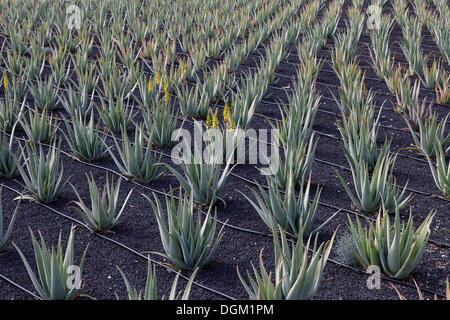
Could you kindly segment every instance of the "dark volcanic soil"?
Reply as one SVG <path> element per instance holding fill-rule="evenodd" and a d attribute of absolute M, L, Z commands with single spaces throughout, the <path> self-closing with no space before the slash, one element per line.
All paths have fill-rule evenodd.
<path fill-rule="evenodd" d="M 123 246 L 128 247 L 140 253 L 163 250 L 155 218 L 150 205 L 142 194 L 151 195 L 151 189 L 166 192 L 180 185 L 175 178 L 166 173 L 160 179 L 144 187 L 131 181 L 122 181 L 121 204 L 130 189 L 134 191 L 118 226 L 110 233 L 103 234 L 107 239 L 93 234 L 81 225 L 76 226 L 76 257 L 80 258 L 85 247 L 89 243 L 89 249 L 85 264 L 83 293 L 99 299 L 114 299 L 116 294 L 122 299 L 126 298 L 126 290 L 116 266 L 123 270 L 132 284 L 140 289 L 144 288 L 147 266 L 147 260 Z M 360 65 L 366 73 L 366 87 L 377 92 L 376 98 L 377 106 L 383 107 L 379 141 L 381 145 L 385 135 L 392 139 L 391 150 L 400 154 L 397 160 L 395 174 L 398 184 L 403 187 L 407 182 L 411 192 L 417 191 L 410 205 L 417 226 L 431 209 L 438 210 L 432 225 L 431 239 L 435 242 L 430 243 L 417 270 L 405 282 L 412 284 L 413 277 L 421 287 L 444 293 L 443 281 L 449 276 L 450 234 L 450 202 L 443 199 L 429 196 L 440 192 L 435 185 L 427 163 L 419 154 L 404 149 L 412 144 L 413 140 L 402 117 L 392 111 L 396 100 L 389 92 L 383 81 L 379 80 L 370 68 L 368 36 L 363 35 L 359 43 L 358 54 Z M 258 233 L 270 234 L 268 229 L 248 202 L 238 191 L 251 196 L 248 186 L 255 187 L 242 178 L 265 184 L 265 178 L 259 174 L 255 165 L 238 165 L 233 171 L 221 195 L 226 200 L 227 206 L 218 206 L 217 211 L 219 221 L 228 221 L 224 236 L 212 261 L 197 274 L 196 282 L 234 298 L 244 299 L 248 297 L 237 276 L 236 266 L 242 271 L 251 268 L 251 263 L 257 264 L 260 250 L 264 249 L 263 253 L 265 265 L 268 270 L 274 270 L 272 238 Z M 335 124 L 339 116 L 339 110 L 334 101 L 332 93 L 337 96 L 338 79 L 331 67 L 325 62 L 319 75 L 317 87 L 323 96 L 314 126 L 319 142 L 312 171 L 313 193 L 319 184 L 322 189 L 316 224 L 320 223 L 336 211 L 333 206 L 351 210 L 351 201 L 334 173 L 333 166 L 337 169 L 347 182 L 352 185 L 351 173 L 345 169 L 349 167 L 339 143 L 339 134 Z M 383 280 L 380 290 L 369 290 L 366 285 L 367 275 L 329 261 L 324 271 L 322 283 L 314 299 L 399 299 L 388 281 Z M 64 244 L 73 221 L 36 203 L 22 202 L 12 238 L 35 268 L 28 227 L 35 231 L 40 230 L 48 244 L 55 244 L 61 230 Z M 277 70 L 277 83 L 269 88 L 265 99 L 258 107 L 258 115 L 254 117 L 251 128 L 270 128 L 267 118 L 281 118 L 276 101 L 287 99 L 285 89 L 292 85 L 292 79 L 296 73 L 294 64 L 298 62 L 295 46 L 290 46 L 288 60 L 281 63 Z M 62 153 L 64 175 L 75 187 L 83 199 L 88 201 L 89 195 L 85 174 L 91 172 L 99 186 L 105 179 L 106 170 L 79 162 Z M 0 255 L 0 274 L 29 290 L 35 291 L 20 258 L 13 246 L 9 245 L 5 252 Z M 82 219 L 68 204 L 77 198 L 68 183 L 61 188 L 61 197 L 49 207 L 77 220 Z M 346 232 L 347 212 L 341 212 L 320 232 L 321 241 L 328 240 L 339 225 L 338 237 Z M 0 280 L 0 299 L 33 299 L 30 295 L 7 282 Z M 157 266 L 158 291 L 161 295 L 168 295 L 175 274 L 163 267 Z M 16 205 L 14 192 L 3 187 L 3 205 L 5 220 L 9 220 Z M 227 296 L 223 296 L 194 284 L 191 295 L 191 299 L 223 299 Z M 264 51 L 261 46 L 239 69 L 239 73 L 252 71 Z M 406 62 L 397 43 L 401 38 L 400 26 L 395 26 L 392 38 L 392 51 L 396 53 L 397 61 Z M 426 29 L 424 35 L 424 50 L 432 52 L 440 57 L 439 50 Z M 409 299 L 417 298 L 416 290 L 408 286 L 397 284 L 399 291 Z M 117 168 L 111 158 L 107 158 L 94 164 L 117 172 Z M 333 40 L 329 39 L 327 46 L 321 50 L 320 55 L 329 62 Z M 449 106 L 435 105 L 433 110 L 442 118 L 449 112 Z M 18 181 L 1 179 L 0 183 L 18 190 L 23 190 Z M 422 88 L 421 99 L 434 100 L 434 92 Z M 64 140 L 60 148 L 66 152 L 71 152 Z M 403 210 L 401 217 L 406 220 L 410 210 Z M 183 125 L 192 131 L 192 123 L 188 121 Z M 344 28 L 345 13 L 338 26 Z M 158 255 L 152 255 L 153 259 L 164 262 Z M 169 156 L 171 150 L 158 150 Z M 186 280 L 180 280 L 180 289 L 184 287 Z M 169 157 L 163 157 L 162 161 L 171 163 Z M 113 144 L 112 139 L 108 139 L 109 146 Z M 137 115 L 136 120 L 140 122 L 141 116 Z"/>

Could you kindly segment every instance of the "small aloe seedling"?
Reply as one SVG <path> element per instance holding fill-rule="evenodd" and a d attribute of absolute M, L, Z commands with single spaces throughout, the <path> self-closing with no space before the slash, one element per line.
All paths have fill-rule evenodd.
<path fill-rule="evenodd" d="M 412 212 L 410 209 L 410 215 L 406 227 L 404 224 L 400 225 L 399 209 L 395 209 L 395 221 L 392 228 L 390 224 L 389 212 L 384 208 L 379 213 L 377 218 L 375 228 L 370 222 L 369 229 L 363 228 L 358 218 L 356 226 L 352 223 L 350 216 L 348 226 L 354 240 L 355 245 L 354 254 L 361 266 L 366 269 L 369 265 L 376 265 L 380 267 L 385 274 L 391 277 L 399 279 L 404 279 L 416 268 L 420 261 L 424 251 L 427 245 L 430 233 L 430 225 L 435 214 L 432 210 L 427 216 L 419 227 L 414 232 Z"/>
<path fill-rule="evenodd" d="M 42 299 L 47 300 L 70 300 L 77 297 L 81 288 L 82 274 L 87 251 L 89 244 L 85 250 L 78 266 L 75 263 L 74 248 L 74 227 L 72 227 L 69 236 L 65 253 L 63 253 L 61 237 L 61 232 L 59 236 L 58 243 L 56 250 L 52 245 L 51 249 L 47 247 L 41 233 L 39 233 L 41 244 L 36 240 L 34 233 L 30 230 L 38 272 L 39 279 L 35 274 L 21 250 L 13 243 L 21 258 L 25 266 L 31 280 L 36 290 Z M 76 271 L 75 283 L 71 282 L 71 277 L 73 277 L 74 270 Z"/>
<path fill-rule="evenodd" d="M 157 220 L 161 238 L 165 253 L 155 253 L 165 258 L 173 264 L 178 267 L 185 270 L 192 270 L 200 268 L 208 263 L 212 258 L 223 235 L 224 224 L 216 235 L 217 220 L 216 219 L 217 213 L 213 219 L 210 210 L 202 222 L 201 217 L 202 214 L 199 208 L 196 220 L 194 217 L 194 202 L 192 193 L 190 197 L 182 196 L 180 188 L 180 195 L 177 208 L 174 197 L 172 193 L 165 197 L 167 214 L 167 221 L 160 201 L 154 193 L 153 194 L 155 201 L 144 195 L 144 196 L 150 203 Z"/>
<path fill-rule="evenodd" d="M 273 233 L 275 257 L 275 284 L 272 279 L 272 272 L 268 273 L 264 265 L 261 252 L 259 262 L 261 275 L 259 275 L 256 269 L 252 264 L 255 280 L 247 270 L 249 284 L 243 279 L 237 267 L 238 275 L 251 300 L 308 300 L 313 297 L 317 289 L 321 279 L 321 275 L 330 254 L 336 231 L 333 235 L 332 239 L 324 243 L 317 247 L 318 234 L 316 234 L 312 250 L 311 259 L 308 264 L 309 251 L 311 240 L 311 235 L 305 245 L 300 233 L 297 239 L 297 243 L 290 248 L 286 235 L 281 230 L 281 242 L 276 227 L 272 227 Z"/>
<path fill-rule="evenodd" d="M 131 286 L 128 280 L 125 275 L 119 267 L 117 267 L 122 277 L 125 284 L 129 300 L 158 300 L 157 287 L 157 281 L 156 270 L 154 266 L 152 267 L 150 258 L 148 258 L 148 265 L 146 282 L 143 295 L 141 291 L 139 291 Z M 186 286 L 182 296 L 180 291 L 177 295 L 177 287 L 178 281 L 181 271 L 177 273 L 171 287 L 171 290 L 168 299 L 171 300 L 177 300 L 181 298 L 181 300 L 188 300 L 193 282 L 196 275 L 199 269 L 196 269 L 192 274 Z M 164 295 L 161 299 L 164 300 Z"/>
<path fill-rule="evenodd" d="M 6 247 L 10 239 L 12 230 L 14 226 L 16 219 L 17 213 L 20 203 L 16 206 L 15 210 L 12 217 L 11 218 L 8 227 L 5 232 L 3 225 L 4 223 L 2 203 L 2 189 L 0 186 L 0 253 Z"/>
<path fill-rule="evenodd" d="M 111 156 L 121 172 L 128 177 L 133 178 L 143 183 L 148 183 L 157 179 L 161 176 L 162 172 L 158 168 L 157 162 L 160 162 L 162 156 L 156 160 L 152 154 L 152 138 L 153 132 L 151 131 L 148 136 L 146 134 L 142 125 L 136 127 L 134 144 L 129 140 L 127 132 L 122 129 L 122 142 L 121 147 L 114 136 L 115 144 L 120 157 L 120 162 L 110 149 L 109 151 Z"/>
<path fill-rule="evenodd" d="M 71 185 L 79 200 L 74 202 L 79 208 L 75 207 L 76 211 L 78 211 L 87 225 L 91 228 L 100 231 L 107 231 L 114 227 L 118 222 L 133 191 L 133 188 L 127 195 L 121 209 L 117 213 L 121 182 L 120 177 L 116 185 L 113 179 L 110 184 L 107 174 L 105 185 L 101 194 L 91 172 L 91 178 L 86 174 L 88 182 L 91 202 L 91 209 L 86 205 L 73 185 Z"/>
<path fill-rule="evenodd" d="M 50 203 L 57 199 L 60 191 L 60 186 L 63 176 L 63 169 L 60 165 L 60 149 L 61 139 L 57 145 L 56 140 L 55 140 L 49 149 L 47 154 L 45 156 L 42 146 L 39 144 L 39 151 L 37 150 L 36 145 L 32 142 L 29 144 L 25 144 L 25 149 L 19 144 L 22 156 L 25 160 L 23 165 L 19 165 L 18 168 L 26 188 L 26 193 L 18 198 L 39 201 L 45 203 Z"/>

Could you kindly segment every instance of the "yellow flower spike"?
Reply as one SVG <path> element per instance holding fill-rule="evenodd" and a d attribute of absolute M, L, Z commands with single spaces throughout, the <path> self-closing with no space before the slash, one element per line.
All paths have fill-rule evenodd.
<path fill-rule="evenodd" d="M 151 80 L 151 78 L 148 82 L 148 91 L 151 93 L 153 90 L 153 84 Z"/>
<path fill-rule="evenodd" d="M 7 75 L 5 72 L 4 77 L 4 86 L 5 90 L 7 90 L 9 85 Z"/>
<path fill-rule="evenodd" d="M 219 121 L 217 113 L 217 108 L 213 115 L 212 126 L 213 129 L 218 129 L 219 127 Z"/>
<path fill-rule="evenodd" d="M 168 85 L 167 81 L 165 81 L 164 86 L 164 101 L 166 105 L 168 105 L 170 101 L 170 97 L 168 89 Z"/>
<path fill-rule="evenodd" d="M 158 70 L 156 77 L 156 81 L 158 88 L 161 84 L 161 74 Z"/>
<path fill-rule="evenodd" d="M 229 122 L 230 112 L 230 110 L 229 105 L 227 100 L 225 103 L 225 104 L 223 112 L 223 121 L 225 124 Z"/>
<path fill-rule="evenodd" d="M 206 125 L 205 123 L 207 129 L 210 129 L 211 127 L 212 121 L 211 117 L 211 113 L 209 109 L 207 116 L 206 123 Z"/>
<path fill-rule="evenodd" d="M 229 128 L 229 129 L 232 133 L 236 128 L 236 124 L 234 118 L 232 118 L 230 127 Z"/>

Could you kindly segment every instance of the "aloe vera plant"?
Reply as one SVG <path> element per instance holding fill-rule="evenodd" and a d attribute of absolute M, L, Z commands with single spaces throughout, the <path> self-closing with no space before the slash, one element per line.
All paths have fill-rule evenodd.
<path fill-rule="evenodd" d="M 440 51 L 447 61 L 447 63 L 450 63 L 450 41 L 448 35 L 449 28 L 448 25 L 448 16 L 447 19 L 438 19 L 436 18 L 432 20 L 431 25 L 430 31 L 431 31 L 434 39 L 440 50 Z M 448 6 L 444 3 L 443 7 L 445 7 L 448 13 Z"/>
<path fill-rule="evenodd" d="M 247 273 L 249 284 L 244 280 L 237 267 L 238 275 L 251 300 L 307 300 L 312 299 L 319 285 L 321 279 L 321 275 L 330 254 L 336 232 L 331 239 L 317 247 L 318 235 L 317 233 L 313 245 L 310 261 L 308 258 L 311 241 L 311 235 L 305 245 L 300 233 L 297 239 L 297 243 L 290 248 L 288 241 L 284 232 L 280 231 L 281 240 L 280 242 L 277 227 L 272 227 L 273 233 L 275 257 L 275 273 L 274 271 L 275 283 L 272 279 L 272 272 L 268 273 L 264 265 L 261 252 L 259 262 L 261 276 L 259 275 L 256 268 L 252 265 L 255 278 L 254 280 L 248 270 Z"/>
<path fill-rule="evenodd" d="M 177 86 L 177 95 L 179 99 L 180 106 L 181 112 L 185 117 L 201 118 L 205 118 L 208 112 L 210 96 L 207 92 L 201 92 L 197 86 L 190 89 L 183 87 L 180 90 Z"/>
<path fill-rule="evenodd" d="M 427 61 L 423 61 L 422 71 L 422 75 L 420 78 L 424 86 L 429 89 L 434 89 L 438 87 L 438 85 L 442 82 L 440 78 L 446 76 L 446 72 L 445 72 L 441 69 L 443 69 L 442 65 L 437 63 L 434 59 L 432 66 L 428 68 Z"/>
<path fill-rule="evenodd" d="M 143 125 L 136 127 L 134 144 L 129 140 L 127 132 L 122 129 L 122 142 L 120 146 L 116 138 L 114 137 L 115 144 L 119 154 L 120 160 L 115 156 L 113 152 L 109 150 L 111 156 L 121 172 L 126 176 L 133 178 L 143 183 L 148 183 L 157 179 L 161 176 L 162 172 L 158 168 L 157 162 L 158 164 L 160 162 L 162 155 L 157 160 L 152 154 L 152 139 L 153 133 L 151 130 L 147 135 L 144 131 Z"/>
<path fill-rule="evenodd" d="M 159 99 L 159 93 L 157 86 L 156 81 L 153 77 L 148 80 L 144 77 L 141 77 L 137 83 L 139 92 L 139 97 L 138 101 L 141 107 L 147 109 L 151 108 L 156 104 Z"/>
<path fill-rule="evenodd" d="M 134 117 L 132 110 L 129 104 L 125 100 L 124 94 L 122 95 L 115 100 L 110 95 L 108 100 L 101 99 L 101 107 L 98 107 L 98 110 L 101 116 L 101 119 L 104 125 L 114 133 L 120 133 L 122 129 L 128 129 L 132 122 Z"/>
<path fill-rule="evenodd" d="M 149 110 L 142 107 L 141 108 L 142 113 L 147 130 L 153 130 L 152 141 L 155 145 L 161 148 L 167 148 L 173 146 L 177 140 L 173 135 L 174 132 L 177 128 L 177 121 L 178 113 L 176 113 L 171 103 L 167 105 L 163 106 L 159 100 L 158 103 Z"/>
<path fill-rule="evenodd" d="M 22 112 L 25 105 L 26 99 L 23 100 L 22 104 L 19 103 L 19 97 L 16 95 L 11 96 L 8 94 L 6 94 L 5 99 L 0 99 L 0 130 L 8 133 L 12 131 L 14 126 L 20 126 L 20 122 L 19 124 L 18 121 L 22 116 Z"/>
<path fill-rule="evenodd" d="M 20 203 L 17 205 L 11 218 L 8 226 L 6 230 L 4 230 L 4 220 L 3 213 L 2 196 L 3 192 L 2 191 L 2 187 L 0 187 L 0 252 L 5 249 L 9 242 L 11 237 L 12 230 L 14 226 L 16 219 L 18 210 Z"/>
<path fill-rule="evenodd" d="M 89 122 L 86 116 L 78 115 L 78 114 L 72 117 L 72 125 L 70 125 L 70 121 L 63 117 L 67 132 L 67 135 L 63 130 L 63 134 L 72 151 L 77 158 L 90 162 L 103 158 L 107 151 L 105 142 L 106 138 L 106 133 L 100 134 L 100 122 L 95 123 L 93 111 L 91 111 Z"/>
<path fill-rule="evenodd" d="M 407 122 L 408 125 L 415 144 L 415 148 L 419 150 L 424 156 L 431 158 L 436 156 L 437 151 L 434 146 L 438 143 L 446 154 L 450 149 L 450 133 L 446 133 L 446 124 L 450 114 L 449 114 L 439 122 L 437 120 L 437 115 L 430 111 L 429 116 L 422 120 L 419 117 L 418 122 L 419 132 L 414 131 L 414 130 L 409 122 Z"/>
<path fill-rule="evenodd" d="M 70 84 L 68 87 L 66 96 L 62 95 L 59 97 L 59 101 L 63 107 L 66 111 L 72 118 L 82 116 L 80 117 L 85 117 L 93 108 L 94 95 L 95 91 L 93 89 L 90 95 L 88 86 L 84 85 L 78 87 L 78 93 Z"/>
<path fill-rule="evenodd" d="M 278 168 L 274 176 L 277 183 L 281 188 L 285 188 L 289 182 L 290 176 L 292 173 L 294 183 L 298 184 L 304 176 L 307 176 L 311 170 L 316 149 L 317 148 L 318 140 L 314 141 L 314 133 L 312 133 L 309 140 L 305 137 L 297 141 L 294 145 L 289 139 L 286 145 L 282 145 L 284 156 L 284 161 L 278 158 L 279 163 Z"/>
<path fill-rule="evenodd" d="M 35 143 L 25 144 L 25 148 L 19 145 L 24 163 L 18 166 L 18 169 L 25 184 L 26 193 L 17 198 L 39 201 L 45 203 L 51 203 L 56 199 L 60 192 L 60 186 L 63 176 L 63 169 L 60 163 L 60 149 L 61 139 L 58 143 L 55 139 L 54 141 L 50 146 L 47 154 L 45 155 L 41 144 L 38 151 Z"/>
<path fill-rule="evenodd" d="M 47 142 L 51 140 L 54 136 L 58 128 L 57 117 L 49 116 L 46 108 L 43 108 L 41 114 L 36 106 L 34 112 L 29 111 L 29 121 L 25 120 L 25 118 L 20 119 L 19 122 L 21 126 L 27 135 L 29 139 L 35 142 Z"/>
<path fill-rule="evenodd" d="M 18 147 L 14 152 L 14 128 L 9 138 L 7 136 L 4 132 L 0 130 L 0 177 L 4 177 L 8 178 L 15 177 L 18 173 L 18 166 L 21 159 L 22 152 Z"/>
<path fill-rule="evenodd" d="M 144 291 L 142 296 L 142 291 L 138 291 L 137 289 L 132 287 L 129 282 L 122 270 L 118 267 L 117 267 L 122 277 L 126 287 L 128 298 L 130 300 L 158 300 L 157 287 L 157 281 L 156 270 L 154 266 L 152 267 L 150 258 L 148 258 L 148 262 L 147 275 Z M 177 273 L 173 282 L 171 288 L 168 300 L 188 300 L 193 282 L 196 275 L 199 269 L 196 269 L 192 274 L 188 282 L 182 295 L 181 294 L 181 290 L 177 295 L 177 286 L 181 271 Z M 160 299 L 164 300 L 164 296 Z"/>
<path fill-rule="evenodd" d="M 442 84 L 438 83 L 436 90 L 435 88 L 436 94 L 436 102 L 440 104 L 445 104 L 449 105 L 450 103 L 450 75 L 446 76 L 441 79 Z"/>
<path fill-rule="evenodd" d="M 424 57 L 421 51 L 421 47 L 422 39 L 421 35 L 422 33 L 422 24 L 418 21 L 417 17 L 413 18 L 408 17 L 405 21 L 405 23 L 402 27 L 403 37 L 403 42 L 400 44 L 403 52 L 409 64 L 410 73 L 420 76 L 423 72 L 422 67 L 426 62 L 427 58 Z"/>
<path fill-rule="evenodd" d="M 393 213 L 396 209 L 400 210 L 406 206 L 412 198 L 412 195 L 405 196 L 407 184 L 400 193 L 397 189 L 396 181 L 393 173 L 396 157 L 386 153 L 378 158 L 371 175 L 370 174 L 368 164 L 363 160 L 353 163 L 349 158 L 348 160 L 351 165 L 351 169 L 355 191 L 356 195 L 352 192 L 337 170 L 335 169 L 336 174 L 341 183 L 352 201 L 353 205 L 360 211 L 371 212 L 378 211 L 383 203 L 387 211 Z"/>
<path fill-rule="evenodd" d="M 70 300 L 75 298 L 79 295 L 81 287 L 82 275 L 86 254 L 89 246 L 88 244 L 77 267 L 77 273 L 75 279 L 79 283 L 73 283 L 69 277 L 73 277 L 75 262 L 74 240 L 75 228 L 72 226 L 69 236 L 65 253 L 62 248 L 61 233 L 60 233 L 56 250 L 54 247 L 48 248 L 41 233 L 39 231 L 40 241 L 40 245 L 34 234 L 30 229 L 39 278 L 35 274 L 21 250 L 13 243 L 21 258 L 25 266 L 33 285 L 41 298 L 45 300 Z"/>
<path fill-rule="evenodd" d="M 228 161 L 222 172 L 222 157 L 219 158 L 219 153 L 213 153 L 209 154 L 209 159 L 202 159 L 200 162 L 193 153 L 189 151 L 189 155 L 184 159 L 182 159 L 180 165 L 183 170 L 184 176 L 171 166 L 167 165 L 166 166 L 177 179 L 187 193 L 193 195 L 193 200 L 202 204 L 209 206 L 215 204 L 217 200 L 224 202 L 224 200 L 219 197 L 220 191 L 224 188 L 226 180 L 230 173 L 233 167 L 231 167 L 231 157 Z"/>
<path fill-rule="evenodd" d="M 365 74 L 362 75 L 360 70 L 355 60 L 351 62 L 347 63 L 343 63 L 343 66 L 335 69 L 340 80 L 341 86 L 339 89 L 340 99 L 334 98 L 342 114 L 348 116 L 352 110 L 356 110 L 361 113 L 363 113 L 366 107 L 373 104 L 374 94 L 369 91 L 368 93 L 364 84 Z"/>
<path fill-rule="evenodd" d="M 388 142 L 386 137 L 383 145 L 379 150 L 377 144 L 377 138 L 379 122 L 381 114 L 381 109 L 376 119 L 373 119 L 374 110 L 374 106 L 371 105 L 366 107 L 366 111 L 362 114 L 357 110 L 352 110 L 348 117 L 343 116 L 341 121 L 337 121 L 337 126 L 343 140 L 341 145 L 349 162 L 354 166 L 358 162 L 361 160 L 366 162 L 371 170 L 373 169 L 379 157 L 389 153 L 390 142 Z"/>
<path fill-rule="evenodd" d="M 258 189 L 260 196 L 256 190 L 252 189 L 251 190 L 256 200 L 256 203 L 243 193 L 241 194 L 248 200 L 267 226 L 270 228 L 273 220 L 287 234 L 291 236 L 296 237 L 300 234 L 308 236 L 316 233 L 328 222 L 334 217 L 336 213 L 328 218 L 325 222 L 313 229 L 314 222 L 320 196 L 321 192 L 320 188 L 317 189 L 312 201 L 309 200 L 310 189 L 311 185 L 311 177 L 310 175 L 306 184 L 306 189 L 303 185 L 303 180 L 300 184 L 301 188 L 297 197 L 295 191 L 295 184 L 293 180 L 293 175 L 291 174 L 285 193 L 282 195 L 275 181 L 269 177 L 266 179 L 268 191 L 266 192 L 262 186 L 258 184 Z"/>
<path fill-rule="evenodd" d="M 379 78 L 384 79 L 388 78 L 391 73 L 394 69 L 394 60 L 390 50 L 389 41 L 390 36 L 392 31 L 394 20 L 388 15 L 382 15 L 380 22 L 380 27 L 370 31 L 370 35 L 372 48 L 369 52 L 371 59 L 372 63 L 372 67 L 375 72 Z"/>
<path fill-rule="evenodd" d="M 424 251 L 427 245 L 430 234 L 430 225 L 436 212 L 431 211 L 418 228 L 414 231 L 413 224 L 412 210 L 411 209 L 407 224 L 401 224 L 399 210 L 395 209 L 395 220 L 393 226 L 390 225 L 389 211 L 384 208 L 378 214 L 376 221 L 375 228 L 371 222 L 368 229 L 363 228 L 358 218 L 355 226 L 349 216 L 348 219 L 348 227 L 355 242 L 355 248 L 354 253 L 359 263 L 364 269 L 371 265 L 376 265 L 380 267 L 385 274 L 391 277 L 399 279 L 403 279 L 410 275 L 419 264 Z"/>
<path fill-rule="evenodd" d="M 445 153 L 441 145 L 436 143 L 434 147 L 436 152 L 436 161 L 434 166 L 433 162 L 428 155 L 427 158 L 435 183 L 438 188 L 446 197 L 450 198 L 450 161 L 446 165 Z"/>
<path fill-rule="evenodd" d="M 30 91 L 32 95 L 37 106 L 43 109 L 49 110 L 53 110 L 56 106 L 57 100 L 57 91 L 53 87 L 53 80 L 51 76 L 48 80 L 37 80 L 36 86 L 29 86 Z"/>
<path fill-rule="evenodd" d="M 87 181 L 88 181 L 91 205 L 90 209 L 82 199 L 75 187 L 71 184 L 72 188 L 77 196 L 78 200 L 73 202 L 79 207 L 74 207 L 76 211 L 80 214 L 87 225 L 94 230 L 105 231 L 112 229 L 118 222 L 134 189 L 132 189 L 127 195 L 119 211 L 117 213 L 119 196 L 120 192 L 121 181 L 120 177 L 116 185 L 113 178 L 110 184 L 108 175 L 106 175 L 105 185 L 101 194 L 92 174 L 91 172 L 91 178 L 86 174 Z"/>
<path fill-rule="evenodd" d="M 300 144 L 302 139 L 309 139 L 311 135 L 313 126 L 320 102 L 320 96 L 316 96 L 312 91 L 302 88 L 296 87 L 292 96 L 288 96 L 288 104 L 282 104 L 280 109 L 282 118 L 275 127 L 273 124 L 272 127 L 279 130 L 280 142 L 281 145 L 285 146 L 289 143 Z"/>
<path fill-rule="evenodd" d="M 419 101 L 420 81 L 416 80 L 412 88 L 408 79 L 405 81 L 400 81 L 399 90 L 397 97 L 398 104 L 395 112 L 401 113 L 405 120 L 414 130 L 414 131 L 418 131 L 418 123 L 419 119 L 424 119 L 430 111 L 431 102 L 428 108 L 426 104 L 426 99 L 423 100 L 421 104 Z"/>
<path fill-rule="evenodd" d="M 225 225 L 216 233 L 217 222 L 216 218 L 217 214 L 213 218 L 211 214 L 211 207 L 204 219 L 201 221 L 202 210 L 198 209 L 196 220 L 194 216 L 194 202 L 192 193 L 188 198 L 187 194 L 183 196 L 180 188 L 180 194 L 177 207 L 172 192 L 165 196 L 166 206 L 167 218 L 160 201 L 157 196 L 153 192 L 154 202 L 147 195 L 143 195 L 150 203 L 157 219 L 161 240 L 166 253 L 155 253 L 165 258 L 179 268 L 186 270 L 192 270 L 200 268 L 208 263 L 212 258 L 224 233 L 223 232 Z"/>

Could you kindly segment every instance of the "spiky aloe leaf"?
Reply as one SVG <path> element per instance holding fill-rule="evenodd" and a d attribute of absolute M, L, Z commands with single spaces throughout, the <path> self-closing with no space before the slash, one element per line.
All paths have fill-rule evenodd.
<path fill-rule="evenodd" d="M 72 283 L 70 278 L 72 275 L 71 267 L 75 267 L 74 246 L 74 227 L 72 226 L 64 255 L 64 260 L 62 259 L 63 253 L 61 242 L 61 233 L 58 240 L 57 248 L 47 248 L 45 241 L 39 231 L 40 243 L 36 240 L 34 233 L 30 230 L 38 274 L 38 278 L 35 274 L 21 250 L 13 243 L 23 262 L 34 286 L 41 298 L 45 300 L 67 300 L 74 299 L 79 293 L 81 283 Z M 78 278 L 81 282 L 85 259 L 89 245 L 87 245 L 78 266 Z"/>

